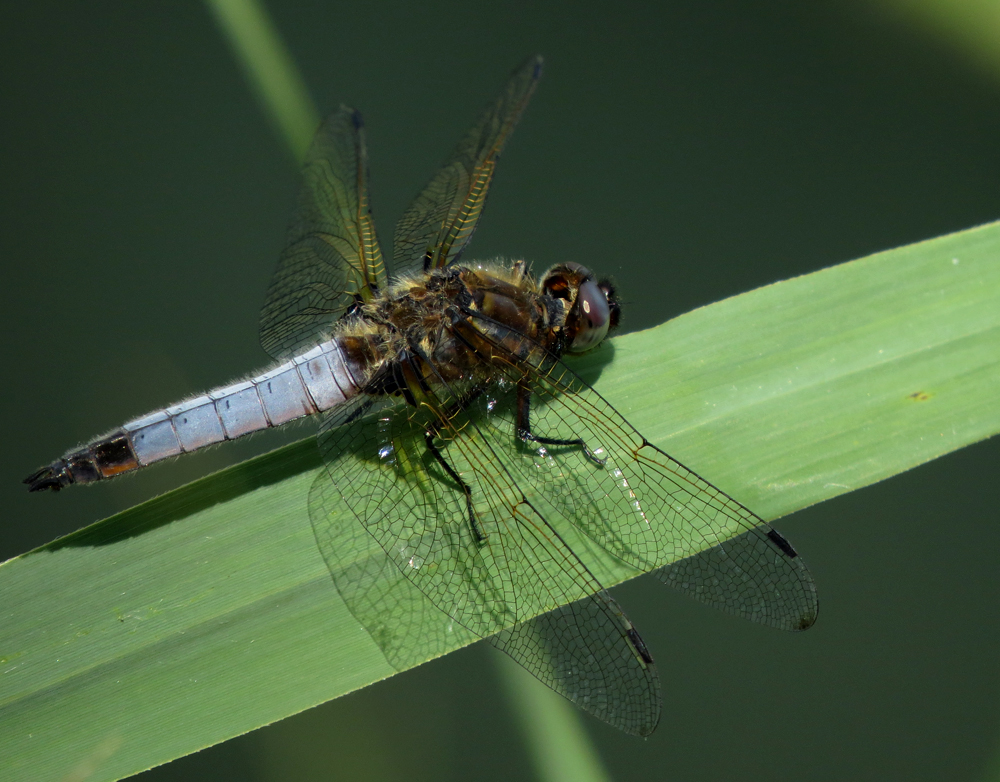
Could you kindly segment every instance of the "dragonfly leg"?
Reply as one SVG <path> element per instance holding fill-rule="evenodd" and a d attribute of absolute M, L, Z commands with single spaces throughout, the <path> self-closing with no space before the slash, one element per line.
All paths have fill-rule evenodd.
<path fill-rule="evenodd" d="M 448 463 L 440 449 L 433 443 L 452 418 L 482 393 L 482 387 L 474 387 L 466 396 L 455 401 L 443 411 L 437 410 L 437 419 L 428 425 L 425 430 L 425 441 L 427 449 L 446 472 L 459 486 L 465 496 L 470 529 L 477 544 L 482 545 L 487 541 L 477 522 L 473 506 L 471 486 L 465 482 L 454 468 Z M 411 343 L 409 347 L 413 354 L 404 363 L 405 388 L 410 389 L 411 399 L 415 399 L 418 395 L 414 391 L 419 390 L 421 398 L 434 396 L 418 365 L 418 361 L 431 368 L 437 375 L 437 370 L 419 344 Z"/>
<path fill-rule="evenodd" d="M 458 484 L 465 497 L 470 528 L 477 544 L 481 545 L 485 543 L 486 539 L 480 528 L 475 516 L 472 500 L 472 489 L 449 464 L 433 441 L 439 432 L 439 428 L 436 424 L 425 431 L 425 443 L 429 451 L 452 479 Z"/>
<path fill-rule="evenodd" d="M 530 388 L 524 384 L 519 384 L 517 394 L 516 417 L 516 429 L 517 437 L 523 442 L 531 442 L 544 445 L 571 446 L 580 448 L 587 459 L 599 466 L 604 466 L 606 460 L 599 457 L 591 450 L 582 438 L 563 439 L 549 438 L 538 436 L 531 432 L 530 421 Z"/>

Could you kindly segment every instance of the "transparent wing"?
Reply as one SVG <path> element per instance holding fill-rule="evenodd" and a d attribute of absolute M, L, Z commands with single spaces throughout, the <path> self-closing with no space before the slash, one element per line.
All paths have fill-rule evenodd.
<path fill-rule="evenodd" d="M 660 580 L 726 612 L 781 629 L 802 630 L 814 624 L 818 610 L 815 584 L 807 568 L 788 542 L 751 511 L 647 441 L 602 397 L 559 360 L 526 337 L 482 317 L 465 326 L 467 343 L 481 346 L 484 358 L 489 355 L 506 382 L 495 384 L 480 402 L 489 438 L 518 482 L 529 490 L 542 516 L 566 520 L 619 559 L 641 570 L 655 569 Z M 522 441 L 516 433 L 517 394 L 530 390 L 530 430 L 535 437 L 567 444 Z"/>
<path fill-rule="evenodd" d="M 660 703 L 656 671 L 642 641 L 624 613 L 517 486 L 463 403 L 443 385 L 427 381 L 419 408 L 382 407 L 376 414 L 334 426 L 321 425 L 320 444 L 326 464 L 326 481 L 315 483 L 309 502 L 316 536 L 342 597 L 394 666 L 402 668 L 441 653 L 450 634 L 456 631 L 489 638 L 544 682 L 600 718 L 628 732 L 647 736 L 659 719 Z M 388 570 L 379 558 L 343 554 L 351 548 L 362 548 L 365 536 L 372 538 L 392 565 Z M 342 504 L 351 511 L 354 527 L 334 510 Z M 441 460 L 436 458 L 424 437 L 429 428 Z M 456 475 L 470 491 L 468 498 Z"/>
<path fill-rule="evenodd" d="M 326 467 L 317 476 L 310 490 L 309 513 L 318 545 L 339 592 L 349 609 L 379 646 L 390 665 L 402 671 L 442 655 L 456 644 L 472 642 L 477 637 L 446 615 L 404 576 L 354 513 L 345 508 L 343 494 L 353 486 L 364 486 L 370 470 L 378 469 L 377 451 L 380 434 L 379 418 L 392 413 L 392 403 L 384 399 L 352 402 L 350 411 L 336 409 L 322 415 L 320 441 Z"/>
<path fill-rule="evenodd" d="M 451 157 L 405 212 L 396 227 L 394 238 L 394 271 L 396 275 L 412 272 L 426 271 L 444 266 L 458 258 L 472 236 L 482 211 L 500 152 L 532 95 L 541 72 L 542 58 L 537 56 L 528 59 L 514 71 L 498 98 L 491 104 L 457 147 Z"/>
<path fill-rule="evenodd" d="M 265 350 L 275 358 L 289 357 L 321 341 L 329 332 L 334 322 L 357 303 L 370 301 L 378 290 L 386 286 L 387 276 L 370 209 L 367 188 L 368 166 L 363 123 L 359 112 L 343 106 L 321 125 L 306 157 L 298 205 L 291 220 L 286 247 L 281 256 L 261 313 L 260 339 Z"/>
<path fill-rule="evenodd" d="M 641 639 L 632 629 L 630 638 L 619 640 L 621 609 L 605 591 L 589 598 L 560 607 L 503 631 L 489 639 L 492 644 L 506 653 L 542 682 L 589 713 L 627 733 L 642 736 L 650 735 L 658 724 L 661 709 L 658 674 Z"/>

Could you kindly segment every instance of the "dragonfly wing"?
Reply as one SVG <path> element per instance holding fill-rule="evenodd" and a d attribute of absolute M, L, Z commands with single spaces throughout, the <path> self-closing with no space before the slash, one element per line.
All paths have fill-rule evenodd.
<path fill-rule="evenodd" d="M 355 304 L 372 300 L 376 292 L 387 285 L 387 276 L 370 209 L 367 188 L 368 168 L 364 129 L 361 115 L 353 109 L 342 107 L 321 125 L 306 157 L 298 203 L 289 227 L 286 247 L 281 256 L 261 313 L 260 339 L 264 349 L 275 358 L 286 358 L 322 341 L 336 321 Z"/>
<path fill-rule="evenodd" d="M 817 619 L 818 605 L 815 584 L 806 566 L 783 537 L 765 524 L 693 555 L 655 570 L 653 574 L 663 582 L 702 602 L 729 613 L 781 629 L 796 631 L 808 629 Z"/>
<path fill-rule="evenodd" d="M 539 498 L 539 511 L 549 519 L 565 518 L 598 544 L 634 568 L 657 571 L 659 579 L 700 600 L 753 621 L 789 630 L 805 629 L 814 623 L 819 608 L 813 578 L 791 545 L 750 510 L 647 441 L 608 402 L 551 353 L 529 339 L 480 316 L 473 321 L 475 332 L 465 335 L 470 344 L 481 344 L 484 358 L 489 355 L 507 382 L 494 387 L 486 426 L 495 431 L 490 442 L 511 444 L 504 456 L 517 480 Z M 530 429 L 535 437 L 561 441 L 578 441 L 587 447 L 518 441 L 513 411 L 518 383 L 530 386 Z"/>
<path fill-rule="evenodd" d="M 350 611 L 376 643 L 391 666 L 402 671 L 442 655 L 457 644 L 468 643 L 477 638 L 434 605 L 395 565 L 356 514 L 366 502 L 395 501 L 396 487 L 384 480 L 373 480 L 372 471 L 379 470 L 378 445 L 386 426 L 384 418 L 393 416 L 392 404 L 385 399 L 354 403 L 349 413 L 337 408 L 321 415 L 319 442 L 325 465 L 313 481 L 308 501 L 310 517 L 318 545 L 339 593 Z M 345 508 L 344 492 L 365 491 L 363 500 L 358 496 L 353 509 Z"/>
<path fill-rule="evenodd" d="M 530 99 L 541 73 L 542 59 L 536 56 L 528 59 L 514 71 L 498 98 L 485 110 L 477 122 L 455 149 L 451 157 L 405 212 L 396 227 L 394 239 L 394 270 L 396 274 L 427 271 L 444 266 L 457 260 L 472 236 L 482 211 L 497 161 L 505 143 Z"/>
<path fill-rule="evenodd" d="M 441 654 L 450 633 L 458 632 L 484 638 L 499 634 L 495 643 L 547 684 L 605 721 L 643 736 L 652 731 L 659 718 L 660 703 L 656 671 L 636 630 L 595 578 L 525 497 L 463 406 L 444 386 L 431 384 L 418 408 L 383 408 L 373 415 L 332 428 L 321 424 L 320 445 L 326 464 L 326 488 L 317 481 L 309 499 L 314 529 L 337 586 L 348 605 L 394 666 L 410 664 Z M 396 574 L 370 557 L 345 558 L 345 551 L 365 541 L 364 535 L 374 539 Z M 346 505 L 357 527 L 346 529 L 344 515 L 329 510 Z M 433 441 L 441 459 L 428 447 L 424 432 L 439 425 Z M 454 475 L 470 488 L 469 500 Z M 556 610 L 556 614 L 540 620 L 535 616 Z"/>
<path fill-rule="evenodd" d="M 629 734 L 646 736 L 652 733 L 659 721 L 661 707 L 657 672 L 641 640 L 637 634 L 626 643 L 616 642 L 610 647 L 606 645 L 607 639 L 615 639 L 620 632 L 618 617 L 624 614 L 607 592 L 603 591 L 591 597 L 560 607 L 503 631 L 489 639 L 492 644 L 507 654 L 543 683 L 586 711 Z M 581 638 L 588 648 L 600 650 L 599 654 L 581 655 Z"/>

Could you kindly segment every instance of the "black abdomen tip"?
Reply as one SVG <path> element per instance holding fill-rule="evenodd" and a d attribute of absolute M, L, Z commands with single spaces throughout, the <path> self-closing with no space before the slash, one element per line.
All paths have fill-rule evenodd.
<path fill-rule="evenodd" d="M 57 491 L 72 482 L 64 464 L 57 463 L 41 469 L 24 479 L 23 483 L 27 485 L 30 492 L 49 490 Z"/>

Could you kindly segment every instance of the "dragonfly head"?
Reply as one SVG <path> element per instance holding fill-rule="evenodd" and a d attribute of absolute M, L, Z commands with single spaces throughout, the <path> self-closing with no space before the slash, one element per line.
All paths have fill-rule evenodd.
<path fill-rule="evenodd" d="M 614 285 L 608 279 L 596 280 L 590 270 L 576 262 L 567 262 L 553 267 L 546 272 L 542 279 L 542 291 L 546 295 L 563 301 L 566 316 L 562 331 L 567 351 L 571 353 L 583 353 L 599 345 L 611 330 L 618 326 L 620 318 L 620 306 Z"/>

